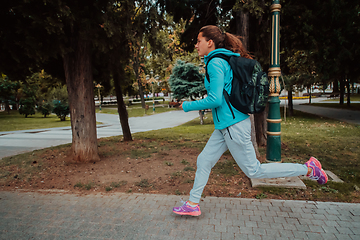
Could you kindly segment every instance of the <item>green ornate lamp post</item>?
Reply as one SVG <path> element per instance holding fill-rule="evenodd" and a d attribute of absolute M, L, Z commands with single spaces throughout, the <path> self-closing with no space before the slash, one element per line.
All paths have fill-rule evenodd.
<path fill-rule="evenodd" d="M 281 90 L 280 86 L 279 79 L 281 75 L 280 62 L 280 42 L 279 40 L 280 36 L 279 32 L 280 24 L 280 12 L 281 6 L 279 0 L 273 0 L 270 8 L 271 12 L 272 22 L 271 52 L 270 61 L 270 66 L 268 74 L 270 81 L 269 109 L 267 121 L 267 149 L 266 158 L 268 162 L 281 162 L 281 126 L 280 103 L 279 94 Z"/>

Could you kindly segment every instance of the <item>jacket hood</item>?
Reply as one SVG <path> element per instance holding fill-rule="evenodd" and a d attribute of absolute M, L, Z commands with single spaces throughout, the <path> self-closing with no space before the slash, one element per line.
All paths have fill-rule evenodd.
<path fill-rule="evenodd" d="M 216 54 L 223 54 L 227 56 L 240 56 L 240 54 L 239 53 L 235 53 L 231 51 L 224 48 L 220 48 L 216 49 L 210 52 L 208 55 L 204 56 L 204 63 L 206 64 L 208 59 L 213 55 Z"/>

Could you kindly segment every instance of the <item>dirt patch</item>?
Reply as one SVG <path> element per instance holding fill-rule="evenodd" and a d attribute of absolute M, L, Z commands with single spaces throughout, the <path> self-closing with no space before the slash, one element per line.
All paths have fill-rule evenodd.
<path fill-rule="evenodd" d="M 123 192 L 150 193 L 180 195 L 188 195 L 192 187 L 195 175 L 197 157 L 203 147 L 197 143 L 165 141 L 161 142 L 149 139 L 143 140 L 135 140 L 131 142 L 124 142 L 105 139 L 99 139 L 100 161 L 85 163 L 73 163 L 69 157 L 70 146 L 33 152 L 30 159 L 22 161 L 24 165 L 28 162 L 28 166 L 22 167 L 10 164 L 1 168 L 3 174 L 0 178 L 0 190 L 7 190 L 21 189 L 30 190 L 38 190 L 42 189 L 65 190 L 70 193 L 88 194 L 94 192 L 110 193 L 116 191 Z M 312 189 L 304 190 L 286 190 L 282 193 L 267 191 L 265 194 L 262 188 L 252 188 L 250 181 L 238 167 L 230 154 L 225 153 L 212 171 L 208 183 L 203 192 L 203 197 L 209 196 L 226 197 L 257 198 L 320 200 L 326 196 L 322 195 L 314 198 Z M 260 160 L 265 161 L 263 156 Z"/>

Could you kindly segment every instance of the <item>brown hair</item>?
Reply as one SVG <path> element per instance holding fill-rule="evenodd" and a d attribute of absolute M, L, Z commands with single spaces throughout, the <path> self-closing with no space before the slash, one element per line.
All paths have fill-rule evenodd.
<path fill-rule="evenodd" d="M 205 26 L 200 29 L 199 33 L 202 33 L 202 35 L 207 41 L 212 40 L 213 40 L 215 44 L 215 48 L 224 48 L 236 53 L 241 53 L 239 54 L 243 57 L 252 59 L 252 57 L 248 51 L 246 50 L 241 41 L 240 37 L 238 37 L 232 34 L 228 33 L 223 33 L 217 26 L 211 25 L 207 25 L 209 26 Z"/>

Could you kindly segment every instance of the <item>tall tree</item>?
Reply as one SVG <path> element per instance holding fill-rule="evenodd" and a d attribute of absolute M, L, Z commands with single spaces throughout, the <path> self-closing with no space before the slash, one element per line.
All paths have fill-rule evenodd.
<path fill-rule="evenodd" d="M 283 6 L 283 22 L 282 20 L 284 46 L 286 50 L 293 49 L 311 51 L 314 59 L 316 69 L 316 73 L 321 75 L 323 84 L 327 84 L 331 81 L 340 81 L 340 91 L 341 93 L 340 104 L 342 104 L 344 99 L 344 85 L 347 79 L 357 80 L 360 75 L 360 68 L 357 63 L 360 59 L 360 20 L 359 16 L 360 8 L 360 4 L 355 1 L 343 0 L 339 1 L 331 0 L 325 2 L 318 0 L 312 1 L 306 0 L 301 2 L 295 1 L 287 1 Z"/>
<path fill-rule="evenodd" d="M 14 62 L 18 61 L 31 67 L 37 67 L 61 59 L 68 90 L 71 116 L 72 136 L 72 150 L 74 161 L 95 161 L 99 159 L 97 144 L 95 113 L 92 71 L 92 48 L 101 43 L 101 39 L 106 38 L 106 33 L 100 26 L 106 13 L 107 6 L 113 2 L 107 1 L 57 1 L 53 0 L 45 1 L 27 1 L 16 0 L 1 2 L 2 20 L 11 26 L 1 28 L 1 41 L 7 45 L 5 52 L 10 60 Z M 53 69 L 59 70 L 58 65 Z"/>

